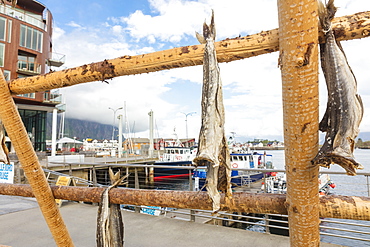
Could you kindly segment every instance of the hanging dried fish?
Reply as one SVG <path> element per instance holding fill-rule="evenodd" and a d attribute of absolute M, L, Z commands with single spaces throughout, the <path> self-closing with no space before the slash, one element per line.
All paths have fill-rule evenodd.
<path fill-rule="evenodd" d="M 110 179 L 113 184 L 103 191 L 98 211 L 96 239 L 97 241 L 97 247 L 124 247 L 124 228 L 122 216 L 120 206 L 119 204 L 113 204 L 109 203 L 109 193 L 110 189 L 114 188 L 120 184 L 129 175 L 126 175 L 119 179 L 120 172 L 113 174 L 112 170 L 109 168 Z"/>
<path fill-rule="evenodd" d="M 0 162 L 6 164 L 10 164 L 9 158 L 8 157 L 8 153 L 9 153 L 6 145 L 5 144 L 5 133 L 4 128 L 2 124 L 2 122 L 0 119 L 0 144 L 1 142 L 0 151 Z"/>
<path fill-rule="evenodd" d="M 328 95 L 327 109 L 323 118 L 319 125 L 319 129 L 326 133 L 325 142 L 312 162 L 314 164 L 320 164 L 321 166 L 328 167 L 332 164 L 337 164 L 343 167 L 346 171 L 348 175 L 356 175 L 356 169 L 363 169 L 362 165 L 355 161 L 353 154 L 355 139 L 359 132 L 359 126 L 363 116 L 363 106 L 361 98 L 357 93 L 357 83 L 354 75 L 348 63 L 341 44 L 335 38 L 334 33 L 331 27 L 331 21 L 334 17 L 336 10 L 334 4 L 334 0 L 329 0 L 326 6 L 320 1 L 318 1 L 320 22 L 324 33 L 326 42 L 320 45 L 321 66 L 326 80 Z"/>
<path fill-rule="evenodd" d="M 196 32 L 197 39 L 200 43 L 205 44 L 203 63 L 203 78 L 202 101 L 202 123 L 199 136 L 199 145 L 197 155 L 194 161 L 198 166 L 207 166 L 206 189 L 213 203 L 213 212 L 220 210 L 220 197 L 219 190 L 226 192 L 226 198 L 231 200 L 231 168 L 229 152 L 225 136 L 224 129 L 225 116 L 224 111 L 222 90 L 222 86 L 214 42 L 216 33 L 214 21 L 214 15 L 212 10 L 212 18 L 209 27 L 205 22 L 203 25 L 203 36 Z"/>

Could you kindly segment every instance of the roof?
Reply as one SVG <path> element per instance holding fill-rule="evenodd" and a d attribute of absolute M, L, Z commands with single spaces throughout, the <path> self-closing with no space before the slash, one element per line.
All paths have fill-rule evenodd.
<path fill-rule="evenodd" d="M 55 143 L 71 143 L 82 144 L 83 142 L 70 138 L 66 137 L 64 137 L 60 139 Z"/>
<path fill-rule="evenodd" d="M 149 138 L 130 138 L 133 143 L 149 143 Z M 127 142 L 129 139 L 128 138 L 124 141 Z"/>

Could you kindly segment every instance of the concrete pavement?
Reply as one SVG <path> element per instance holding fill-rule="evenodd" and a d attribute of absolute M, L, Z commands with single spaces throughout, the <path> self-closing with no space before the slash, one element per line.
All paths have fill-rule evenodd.
<path fill-rule="evenodd" d="M 289 246 L 289 239 L 283 236 L 271 235 L 231 228 L 203 224 L 166 218 L 161 216 L 153 216 L 135 213 L 126 211 L 122 211 L 125 228 L 125 247 L 155 246 L 167 247 L 171 246 L 184 247 L 194 246 L 207 247 L 227 246 L 234 247 L 240 246 L 269 247 Z M 56 246 L 35 200 L 31 198 L 16 197 L 0 195 L 0 245 L 7 245 L 15 247 L 52 246 Z M 61 208 L 62 215 L 76 247 L 87 247 L 96 246 L 95 238 L 97 206 L 72 202 L 64 202 Z M 323 244 L 320 246 L 337 246 L 339 245 Z"/>

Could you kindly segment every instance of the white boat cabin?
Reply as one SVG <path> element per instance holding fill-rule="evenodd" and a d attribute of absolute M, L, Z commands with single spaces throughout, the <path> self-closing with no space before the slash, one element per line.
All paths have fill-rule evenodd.
<path fill-rule="evenodd" d="M 189 148 L 190 147 L 167 147 L 166 146 L 164 154 L 160 156 L 160 161 L 169 162 L 188 161 L 192 161 L 195 157 L 197 152 L 197 148 L 193 147 Z"/>
<path fill-rule="evenodd" d="M 272 159 L 272 155 L 271 155 L 264 153 L 259 153 L 256 152 L 252 153 L 234 153 L 230 154 L 230 156 L 231 164 L 232 168 L 247 168 L 245 169 L 254 168 L 260 168 L 273 169 Z"/>

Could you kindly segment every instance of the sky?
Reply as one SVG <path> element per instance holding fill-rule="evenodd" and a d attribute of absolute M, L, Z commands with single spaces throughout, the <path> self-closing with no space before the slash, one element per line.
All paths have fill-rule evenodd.
<path fill-rule="evenodd" d="M 277 2 L 272 0 L 247 1 L 243 0 L 134 0 L 107 0 L 101 1 L 93 0 L 65 1 L 40 0 L 51 12 L 54 19 L 53 52 L 67 55 L 62 69 L 70 68 L 127 55 L 138 55 L 182 46 L 198 44 L 194 31 L 201 32 L 203 21 L 210 22 L 211 10 L 214 10 L 217 36 L 215 41 L 253 34 L 278 27 Z M 105 124 L 119 123 L 114 118 L 114 109 L 126 106 L 126 110 L 116 110 L 116 116 L 122 114 L 126 118 L 125 132 L 130 131 L 130 137 L 149 137 L 149 111 L 154 110 L 154 137 L 173 138 L 174 129 L 179 138 L 186 138 L 186 125 L 189 138 L 198 138 L 201 122 L 201 107 L 202 65 L 137 75 L 117 77 L 107 83 L 99 82 L 86 83 L 61 89 L 67 107 L 66 117 L 93 121 Z M 229 136 L 234 133 L 236 141 L 241 142 L 257 138 L 283 141 L 282 87 L 280 70 L 278 66 L 278 52 L 232 62 L 219 64 L 223 86 L 225 113 L 225 134 Z M 343 41 L 342 45 L 358 82 L 358 92 L 361 96 L 365 107 L 364 118 L 360 126 L 360 131 L 370 131 L 370 115 L 367 111 L 370 105 L 370 65 L 369 58 L 370 37 L 361 40 Z M 336 0 L 337 17 L 370 10 L 370 1 L 360 0 Z M 325 111 L 327 94 L 324 80 L 320 69 L 320 119 Z"/>

